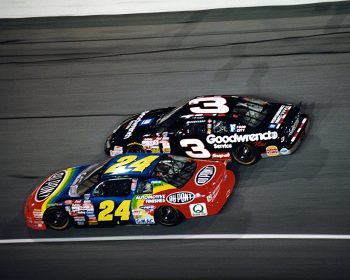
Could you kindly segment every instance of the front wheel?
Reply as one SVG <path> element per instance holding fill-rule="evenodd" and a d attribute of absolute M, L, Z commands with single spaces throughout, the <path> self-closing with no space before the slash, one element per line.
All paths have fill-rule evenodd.
<path fill-rule="evenodd" d="M 131 143 L 133 144 L 129 144 L 126 149 L 126 153 L 143 153 L 146 151 L 144 150 L 142 145 L 138 143 Z"/>
<path fill-rule="evenodd" d="M 239 163 L 243 165 L 251 165 L 255 163 L 259 158 L 259 157 L 255 148 L 249 144 L 241 144 L 235 146 L 232 151 L 232 157 Z"/>
<path fill-rule="evenodd" d="M 68 228 L 70 222 L 68 213 L 65 211 L 63 207 L 50 207 L 45 211 L 44 216 L 43 218 L 46 225 L 48 227 L 55 230 L 62 230 Z"/>
<path fill-rule="evenodd" d="M 163 225 L 168 226 L 174 226 L 180 223 L 183 219 L 183 217 L 181 213 L 176 209 L 170 206 L 162 206 L 157 209 L 155 217 L 157 222 L 158 222 Z"/>

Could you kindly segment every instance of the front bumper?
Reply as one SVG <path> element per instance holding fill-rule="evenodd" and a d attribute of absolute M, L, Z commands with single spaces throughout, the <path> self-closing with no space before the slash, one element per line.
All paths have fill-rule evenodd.
<path fill-rule="evenodd" d="M 43 216 L 40 210 L 34 210 L 27 204 L 26 203 L 24 210 L 24 214 L 26 222 L 26 224 L 29 228 L 39 230 L 46 230 L 46 226 L 43 220 Z"/>

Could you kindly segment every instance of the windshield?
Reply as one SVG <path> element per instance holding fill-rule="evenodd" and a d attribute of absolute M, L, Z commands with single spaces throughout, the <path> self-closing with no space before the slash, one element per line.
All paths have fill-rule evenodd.
<path fill-rule="evenodd" d="M 75 180 L 70 188 L 69 192 L 70 196 L 81 196 L 89 189 L 93 186 L 100 181 L 100 177 L 102 173 L 104 165 L 111 159 L 109 159 L 105 161 L 104 162 L 91 165 L 82 171 Z"/>
<path fill-rule="evenodd" d="M 183 107 L 178 107 L 173 109 L 170 112 L 166 113 L 163 117 L 159 119 L 158 124 L 160 125 L 170 118 L 170 117 L 180 109 Z"/>
<path fill-rule="evenodd" d="M 159 162 L 156 166 L 152 174 L 155 177 L 178 188 L 182 188 L 188 181 L 192 177 L 194 172 L 196 169 L 196 162 L 190 159 L 183 157 L 169 155 L 165 155 Z"/>
<path fill-rule="evenodd" d="M 177 103 L 172 105 L 175 106 L 174 108 L 160 118 L 157 122 L 158 125 L 162 127 L 167 128 L 170 124 L 171 126 L 172 118 L 170 117 L 175 116 L 176 118 L 176 113 L 186 105 L 189 101 L 188 97 L 184 98 L 182 98 L 182 99 L 176 102 Z"/>

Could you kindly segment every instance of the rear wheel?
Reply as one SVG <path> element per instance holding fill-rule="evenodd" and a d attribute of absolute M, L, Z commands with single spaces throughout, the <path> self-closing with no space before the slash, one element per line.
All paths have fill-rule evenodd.
<path fill-rule="evenodd" d="M 255 163 L 259 158 L 259 157 L 255 148 L 249 144 L 245 144 L 236 145 L 233 149 L 232 154 L 233 158 L 239 163 L 243 165 L 251 165 Z"/>
<path fill-rule="evenodd" d="M 43 218 L 46 225 L 48 227 L 55 230 L 61 230 L 66 229 L 69 225 L 70 220 L 69 217 L 68 213 L 65 211 L 63 207 L 51 207 L 46 210 Z"/>
<path fill-rule="evenodd" d="M 183 219 L 183 217 L 181 213 L 176 209 L 170 206 L 162 206 L 157 209 L 155 217 L 156 217 L 156 221 L 163 225 L 168 226 L 174 226 L 180 223 Z"/>
<path fill-rule="evenodd" d="M 126 153 L 143 153 L 146 151 L 144 150 L 142 145 L 138 143 L 132 143 L 127 146 Z"/>

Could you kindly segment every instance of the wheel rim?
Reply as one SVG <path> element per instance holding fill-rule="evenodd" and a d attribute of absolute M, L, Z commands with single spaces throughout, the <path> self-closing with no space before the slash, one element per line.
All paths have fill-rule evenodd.
<path fill-rule="evenodd" d="M 55 209 L 50 209 L 46 215 L 47 221 L 48 226 L 54 229 L 63 229 L 68 226 L 69 220 L 67 213 L 61 208 L 53 208 Z"/>
<path fill-rule="evenodd" d="M 245 145 L 240 145 L 237 149 L 237 154 L 238 160 L 245 163 L 253 161 L 255 158 L 255 154 L 253 150 L 250 145 L 244 144 Z"/>
<path fill-rule="evenodd" d="M 172 207 L 168 206 L 164 207 L 162 207 L 157 211 L 159 211 L 159 215 L 160 221 L 162 224 L 171 225 L 176 224 L 178 220 L 178 214 L 176 210 Z"/>
<path fill-rule="evenodd" d="M 142 147 L 143 146 L 133 145 L 131 146 L 129 146 L 127 150 L 128 153 L 143 153 L 144 151 Z"/>

